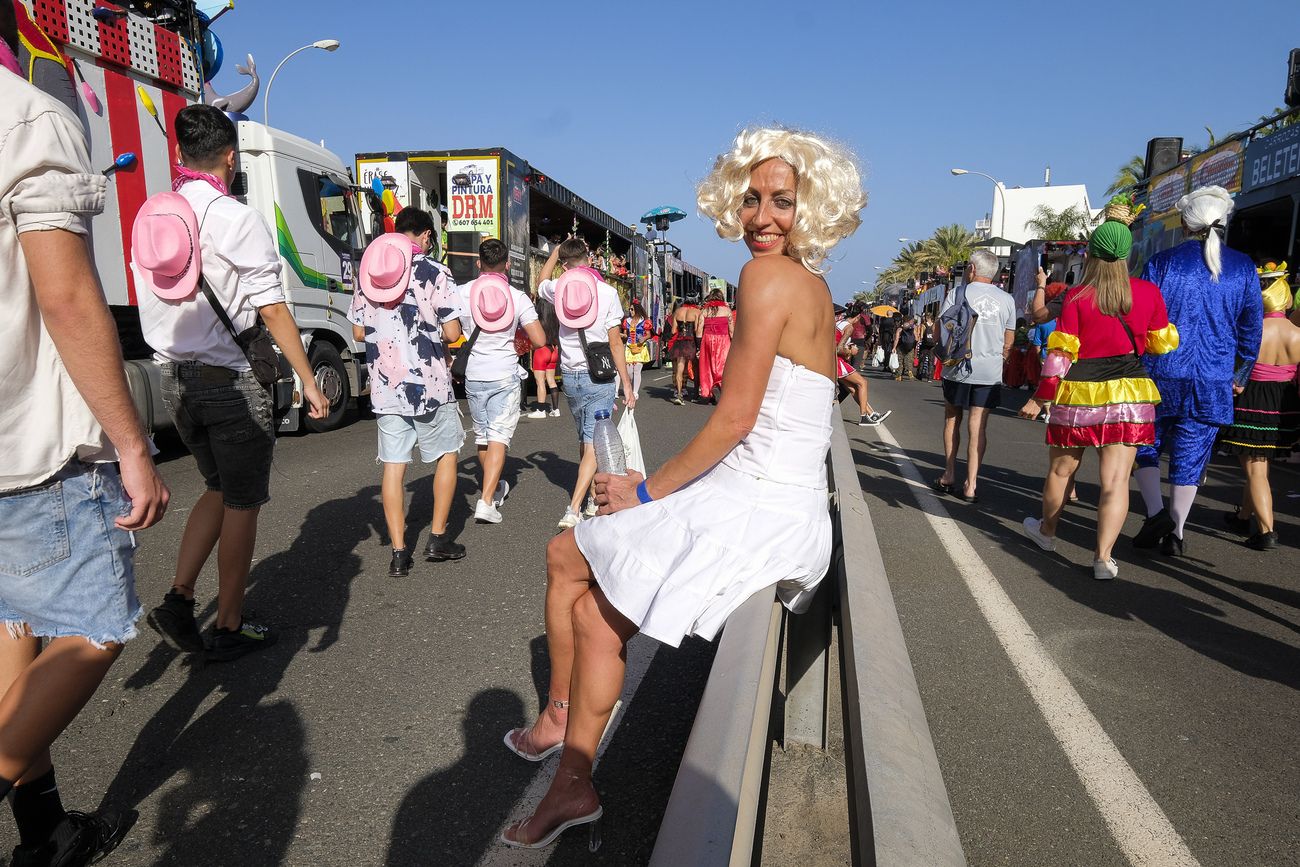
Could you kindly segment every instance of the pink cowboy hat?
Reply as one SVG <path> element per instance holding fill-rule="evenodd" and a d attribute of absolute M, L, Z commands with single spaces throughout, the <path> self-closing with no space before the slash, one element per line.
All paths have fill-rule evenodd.
<path fill-rule="evenodd" d="M 564 272 L 558 280 L 555 290 L 555 305 L 557 316 L 561 324 L 571 329 L 584 330 L 594 324 L 598 313 L 597 282 L 592 272 L 584 268 L 574 268 Z"/>
<path fill-rule="evenodd" d="M 197 217 L 187 199 L 175 192 L 162 192 L 148 198 L 134 220 L 131 239 L 131 258 L 136 280 L 163 300 L 179 300 L 190 297 L 194 292 L 200 276 L 201 267 Z"/>
<path fill-rule="evenodd" d="M 470 297 L 471 315 L 476 325 L 485 332 L 494 333 L 505 331 L 514 327 L 515 309 L 513 294 L 508 280 L 500 273 L 487 272 L 480 275 L 470 286 Z"/>
<path fill-rule="evenodd" d="M 378 237 L 364 251 L 359 270 L 359 285 L 366 298 L 377 304 L 384 304 L 402 297 L 408 288 L 412 263 L 412 243 L 404 234 L 388 233 Z"/>

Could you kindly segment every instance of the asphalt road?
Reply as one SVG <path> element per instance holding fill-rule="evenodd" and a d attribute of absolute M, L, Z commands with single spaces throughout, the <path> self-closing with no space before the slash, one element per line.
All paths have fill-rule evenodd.
<path fill-rule="evenodd" d="M 1096 456 L 1086 457 L 1078 486 L 1082 502 L 1067 509 L 1056 554 L 1045 554 L 1020 534 L 1021 518 L 1038 512 L 1046 456 L 1042 424 L 1014 417 L 1027 392 L 1009 392 L 989 425 L 989 447 L 976 505 L 932 495 L 908 480 L 899 461 L 911 461 L 926 484 L 942 472 L 942 399 L 937 385 L 892 382 L 872 373 L 870 398 L 876 410 L 893 409 L 884 431 L 851 427 L 850 436 L 967 857 L 972 865 L 1106 865 L 1180 863 L 1174 844 L 1142 863 L 1125 854 L 1116 841 L 1136 820 L 1119 805 L 1144 790 L 1195 861 L 1205 866 L 1268 867 L 1300 863 L 1300 692 L 1300 476 L 1295 465 L 1274 470 L 1274 492 L 1282 547 L 1269 553 L 1251 551 L 1223 529 L 1220 513 L 1240 494 L 1237 463 L 1217 458 L 1189 522 L 1189 557 L 1173 559 L 1119 545 L 1120 579 L 1094 582 L 1090 569 L 1098 493 Z M 991 575 L 988 591 L 1008 598 L 1027 626 L 996 634 L 987 614 L 988 592 L 978 604 L 967 578 L 983 564 Z M 1086 788 L 1059 735 L 1081 729 L 1089 713 L 1101 727 L 1073 750 L 1099 748 L 1102 762 L 1091 765 L 1093 794 Z M 960 555 L 955 563 L 931 519 L 940 509 L 955 522 Z M 1054 667 L 1063 675 L 1064 690 L 1034 693 L 1026 684 Z M 1040 654 L 1041 669 L 1022 677 L 1007 648 Z M 1140 498 L 1134 485 L 1128 535 L 1140 525 Z M 1071 687 L 1083 704 L 1069 707 L 1058 701 Z M 1119 801 L 1095 800 L 1097 791 L 1119 792 Z M 1000 608 L 993 619 L 1005 627 L 1010 612 Z"/>
<path fill-rule="evenodd" d="M 543 611 L 545 545 L 563 511 L 576 471 L 575 431 L 566 407 L 561 418 L 522 419 L 504 474 L 513 486 L 500 526 L 473 524 L 477 466 L 471 443 L 462 451 L 461 478 L 451 523 L 469 552 L 460 563 L 418 564 L 407 579 L 386 577 L 389 554 L 379 498 L 374 420 L 359 419 L 334 433 L 281 438 L 273 471 L 272 502 L 263 511 L 247 606 L 282 631 L 278 645 L 234 663 L 202 667 L 161 644 L 144 622 L 98 692 L 53 750 L 63 797 L 68 808 L 135 809 L 139 821 L 107 865 L 313 865 L 638 864 L 647 861 L 714 650 L 705 642 L 689 639 L 676 652 L 640 638 L 629 648 L 629 691 L 636 695 L 608 740 L 596 775 L 606 811 L 603 849 L 591 857 L 583 834 L 532 856 L 501 848 L 494 840 L 505 823 L 530 813 L 558 759 L 534 766 L 510 754 L 500 742 L 505 730 L 532 720 L 546 688 Z M 202 485 L 184 447 L 164 437 L 161 469 L 172 491 L 172 507 L 163 523 L 140 536 L 136 581 L 146 609 L 157 603 L 171 582 L 175 552 L 187 513 Z M 706 408 L 669 406 L 659 370 L 647 375 L 639 419 L 648 463 L 657 464 L 677 450 L 705 419 Z M 422 550 L 432 507 L 430 470 L 417 463 L 408 479 L 409 526 L 423 528 L 410 544 Z M 215 561 L 199 580 L 200 613 L 205 625 L 215 614 Z M 0 848 L 15 844 L 12 822 L 4 821 Z"/>

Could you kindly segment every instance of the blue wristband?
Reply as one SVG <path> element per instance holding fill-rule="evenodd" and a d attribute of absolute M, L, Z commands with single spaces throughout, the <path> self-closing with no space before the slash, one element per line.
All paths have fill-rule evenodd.
<path fill-rule="evenodd" d="M 645 479 L 639 483 L 636 489 L 636 493 L 639 501 L 642 504 L 646 504 L 652 502 L 653 498 L 648 492 Z"/>

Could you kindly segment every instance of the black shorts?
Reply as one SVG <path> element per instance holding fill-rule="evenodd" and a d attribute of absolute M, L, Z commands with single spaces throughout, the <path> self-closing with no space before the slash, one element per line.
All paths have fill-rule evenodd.
<path fill-rule="evenodd" d="M 1001 383 L 982 385 L 954 381 L 945 378 L 942 382 L 943 395 L 945 402 L 955 407 L 964 409 L 973 408 L 981 408 L 990 409 L 1000 407 Z"/>

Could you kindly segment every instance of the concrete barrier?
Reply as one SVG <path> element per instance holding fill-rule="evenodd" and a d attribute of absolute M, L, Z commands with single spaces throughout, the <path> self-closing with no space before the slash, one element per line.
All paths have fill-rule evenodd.
<path fill-rule="evenodd" d="M 788 618 L 770 588 L 754 596 L 732 615 L 724 630 L 651 858 L 651 867 L 730 867 L 760 862 L 759 812 L 763 802 L 782 620 L 787 621 L 785 739 L 827 747 L 829 689 L 842 689 L 852 863 L 888 867 L 955 867 L 966 863 L 868 511 L 847 437 L 840 426 L 834 433 L 829 459 L 834 545 L 831 569 L 808 612 Z M 838 624 L 841 684 L 829 683 L 828 655 L 834 625 Z"/>

